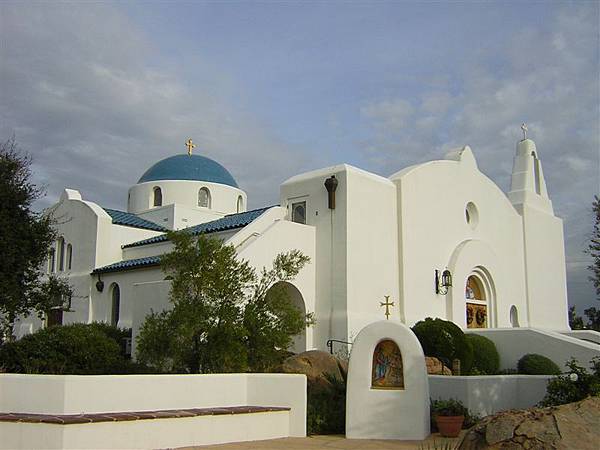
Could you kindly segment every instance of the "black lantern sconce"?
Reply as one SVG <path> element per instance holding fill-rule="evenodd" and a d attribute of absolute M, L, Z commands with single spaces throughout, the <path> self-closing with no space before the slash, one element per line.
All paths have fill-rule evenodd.
<path fill-rule="evenodd" d="M 450 287 L 452 287 L 452 275 L 450 271 L 446 269 L 442 272 L 440 278 L 440 271 L 436 269 L 435 272 L 435 290 L 436 294 L 446 295 Z"/>
<path fill-rule="evenodd" d="M 101 279 L 101 277 L 99 273 L 98 276 L 98 280 L 96 283 L 96 288 L 98 292 L 102 292 L 104 288 L 104 283 Z"/>

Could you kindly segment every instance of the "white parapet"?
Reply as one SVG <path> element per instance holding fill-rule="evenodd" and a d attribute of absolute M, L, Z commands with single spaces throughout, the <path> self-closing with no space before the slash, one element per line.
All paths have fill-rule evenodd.
<path fill-rule="evenodd" d="M 469 409 L 470 413 L 481 416 L 493 414 L 499 411 L 511 409 L 524 409 L 532 407 L 542 400 L 546 392 L 547 382 L 553 376 L 545 375 L 505 375 L 483 376 L 449 376 L 429 375 L 429 387 L 430 395 L 433 400 L 442 399 L 446 400 L 452 398 L 460 401 Z"/>
<path fill-rule="evenodd" d="M 290 410 L 235 414 L 71 424 L 29 423 L 0 420 L 0 449 L 53 448 L 84 449 L 125 448 L 159 448 L 204 445 L 236 441 L 268 439 L 291 436 L 302 437 L 306 435 L 306 379 L 305 375 L 283 374 L 148 375 L 102 375 L 96 376 L 0 374 L 0 413 L 40 414 L 57 416 L 85 414 L 175 410 L 198 408 L 220 408 L 249 405 L 285 408 Z"/>
<path fill-rule="evenodd" d="M 584 367 L 591 367 L 590 362 L 594 357 L 600 357 L 600 346 L 593 342 L 589 342 L 557 332 L 532 328 L 500 328 L 496 329 L 470 329 L 465 332 L 479 334 L 488 338 L 494 342 L 500 355 L 500 369 L 512 369 L 516 368 L 518 360 L 526 354 L 540 354 L 552 360 L 563 370 L 567 370 L 565 364 L 569 359 L 574 358 Z"/>

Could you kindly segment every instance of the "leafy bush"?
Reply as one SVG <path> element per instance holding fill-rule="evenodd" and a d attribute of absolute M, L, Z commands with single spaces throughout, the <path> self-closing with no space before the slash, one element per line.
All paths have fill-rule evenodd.
<path fill-rule="evenodd" d="M 468 409 L 458 400 L 450 398 L 452 399 L 444 400 L 441 399 L 437 400 L 431 400 L 431 404 L 430 409 L 431 415 L 436 416 L 468 416 Z"/>
<path fill-rule="evenodd" d="M 120 343 L 112 337 L 120 336 L 126 332 L 107 325 L 97 324 L 70 324 L 72 325 L 50 327 L 40 330 L 17 341 L 4 343 L 0 348 L 0 368 L 7 372 L 37 374 L 112 374 L 138 372 L 146 372 L 143 367 L 130 361 L 124 357 Z"/>
<path fill-rule="evenodd" d="M 561 372 L 560 368 L 551 360 L 544 356 L 537 354 L 525 354 L 518 362 L 517 368 L 519 374 L 534 375 L 559 375 Z"/>
<path fill-rule="evenodd" d="M 346 381 L 330 375 L 325 375 L 325 380 L 312 381 L 307 384 L 307 434 L 345 434 L 346 392 Z"/>
<path fill-rule="evenodd" d="M 493 341 L 483 336 L 469 333 L 465 335 L 466 339 L 471 343 L 473 350 L 473 364 L 471 370 L 471 374 L 492 375 L 497 374 L 499 370 L 500 360 L 499 354 Z"/>
<path fill-rule="evenodd" d="M 590 360 L 593 372 L 590 374 L 585 368 L 578 365 L 577 360 L 573 358 L 565 364 L 569 369 L 568 373 L 564 375 L 559 375 L 552 379 L 548 382 L 546 395 L 540 403 L 540 406 L 556 406 L 582 400 L 589 396 L 600 396 L 600 356 Z"/>
<path fill-rule="evenodd" d="M 465 335 L 461 329 L 452 322 L 439 319 L 426 318 L 424 321 L 417 322 L 412 328 L 412 330 L 420 341 L 426 356 L 435 357 L 442 360 L 447 365 L 451 368 L 453 359 L 459 359 L 461 362 L 461 373 L 469 373 L 473 362 L 473 349 L 470 341 L 466 339 Z"/>

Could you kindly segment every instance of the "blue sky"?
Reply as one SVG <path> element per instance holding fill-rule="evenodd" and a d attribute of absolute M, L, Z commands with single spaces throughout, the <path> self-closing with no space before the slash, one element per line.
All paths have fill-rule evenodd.
<path fill-rule="evenodd" d="M 64 185 L 81 190 L 84 197 L 108 207 L 124 208 L 127 190 L 154 161 L 185 150 L 184 140 L 192 136 L 199 151 L 225 164 L 248 194 L 250 208 L 277 202 L 279 183 L 300 172 L 344 161 L 385 176 L 413 163 L 442 157 L 448 149 L 469 144 L 483 171 L 507 191 L 516 141 L 520 138 L 520 123 L 526 121 L 537 144 L 555 209 L 564 220 L 570 302 L 580 309 L 596 303 L 585 267 L 590 263 L 582 251 L 591 232 L 593 195 L 599 193 L 600 100 L 599 85 L 599 2 L 167 2 L 29 3 L 11 1 L 0 3 L 0 139 L 14 135 L 21 146 L 33 154 L 36 181 L 49 187 L 41 208 L 55 201 Z"/>

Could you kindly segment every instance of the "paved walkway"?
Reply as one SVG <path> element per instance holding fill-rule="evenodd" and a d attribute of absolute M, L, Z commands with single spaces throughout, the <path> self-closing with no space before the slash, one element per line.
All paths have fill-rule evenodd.
<path fill-rule="evenodd" d="M 192 447 L 185 447 L 176 450 L 263 450 L 316 450 L 320 449 L 351 450 L 398 450 L 421 449 L 425 450 L 444 449 L 443 444 L 450 443 L 458 443 L 460 439 L 442 438 L 437 433 L 432 435 L 424 441 L 402 441 L 380 440 L 345 439 L 344 436 L 331 435 L 315 436 L 303 438 L 286 438 L 215 445 Z"/>

